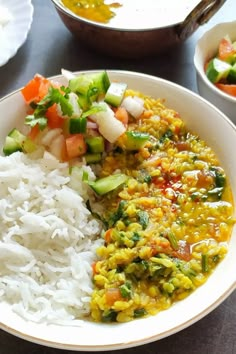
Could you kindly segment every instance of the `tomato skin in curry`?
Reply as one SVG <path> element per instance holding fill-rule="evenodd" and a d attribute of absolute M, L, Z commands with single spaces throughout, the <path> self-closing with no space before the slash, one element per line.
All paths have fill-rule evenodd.
<path fill-rule="evenodd" d="M 66 7 L 77 15 L 87 19 L 93 21 L 101 23 L 107 23 L 115 16 L 115 12 L 112 9 L 118 8 L 122 6 L 121 4 L 117 2 L 113 2 L 109 4 L 105 4 L 103 0 L 80 0 L 82 1 L 74 0 L 61 0 L 65 7 Z"/>

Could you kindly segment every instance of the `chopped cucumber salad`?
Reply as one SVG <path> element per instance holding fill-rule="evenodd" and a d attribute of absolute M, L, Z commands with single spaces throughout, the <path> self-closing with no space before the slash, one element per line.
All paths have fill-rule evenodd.
<path fill-rule="evenodd" d="M 218 88 L 226 93 L 236 97 L 236 40 L 234 43 L 231 39 L 227 34 L 220 42 L 217 51 L 217 55 L 206 63 L 206 74 L 209 80 Z"/>
<path fill-rule="evenodd" d="M 28 113 L 24 119 L 24 126 L 21 131 L 15 128 L 10 131 L 5 140 L 3 152 L 6 156 L 18 151 L 37 156 L 46 152 L 52 155 L 60 161 L 68 161 L 72 167 L 80 162 L 87 164 L 99 164 L 108 151 L 119 149 L 130 151 L 137 151 L 143 148 L 149 139 L 149 134 L 132 130 L 132 121 L 136 123 L 145 109 L 143 100 L 128 91 L 126 82 L 111 82 L 106 70 L 96 73 L 84 73 L 77 76 L 66 70 L 62 70 L 62 74 L 68 81 L 68 86 L 63 86 L 38 74 L 24 86 L 21 92 L 28 108 Z M 107 193 L 118 187 L 127 180 L 127 176 L 117 173 L 116 175 L 106 177 L 99 181 L 86 181 L 91 188 L 99 195 Z"/>

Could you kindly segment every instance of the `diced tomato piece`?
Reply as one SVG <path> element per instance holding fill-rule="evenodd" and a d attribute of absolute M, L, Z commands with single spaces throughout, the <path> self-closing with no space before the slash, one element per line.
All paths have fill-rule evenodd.
<path fill-rule="evenodd" d="M 93 275 L 97 274 L 96 266 L 97 262 L 93 262 L 92 265 L 92 269 Z"/>
<path fill-rule="evenodd" d="M 47 115 L 46 116 L 48 120 L 48 124 L 49 128 L 53 129 L 56 128 L 62 128 L 62 127 L 64 123 L 64 119 L 58 115 L 57 106 L 56 102 L 55 104 L 48 108 L 48 109 L 45 115 Z"/>
<path fill-rule="evenodd" d="M 81 156 L 82 155 L 86 153 L 87 148 L 84 137 L 82 134 L 74 134 L 67 138 L 66 139 L 66 145 L 68 157 L 70 159 Z"/>
<path fill-rule="evenodd" d="M 224 92 L 232 96 L 236 97 L 236 84 L 226 84 L 218 83 L 214 85 L 216 85 L 216 87 L 217 87 Z"/>
<path fill-rule="evenodd" d="M 150 110 L 145 109 L 143 113 L 143 117 L 146 118 L 151 118 L 149 117 L 153 116 L 154 112 L 153 114 L 153 110 L 149 109 Z"/>
<path fill-rule="evenodd" d="M 120 291 L 120 289 L 118 288 L 108 288 L 106 291 L 105 296 L 107 304 L 111 306 L 115 303 L 114 302 L 121 300 L 122 298 Z"/>
<path fill-rule="evenodd" d="M 106 243 L 110 243 L 111 242 L 112 230 L 114 229 L 111 228 L 109 229 L 105 232 L 104 239 Z"/>
<path fill-rule="evenodd" d="M 49 87 L 53 86 L 52 85 L 49 80 L 48 80 L 44 78 L 41 82 L 39 89 L 39 92 L 38 97 L 37 97 L 35 102 L 38 102 L 44 98 L 48 93 Z"/>
<path fill-rule="evenodd" d="M 35 140 L 39 133 L 40 131 L 40 129 L 37 123 L 36 125 L 32 127 L 28 135 L 28 136 L 31 140 Z"/>
<path fill-rule="evenodd" d="M 33 79 L 29 81 L 21 91 L 22 94 L 26 102 L 26 103 L 30 103 L 32 101 L 38 96 L 40 84 L 41 83 L 41 79 L 39 75 L 36 75 Z"/>
<path fill-rule="evenodd" d="M 123 126 L 127 126 L 129 118 L 129 116 L 127 110 L 123 107 L 119 106 L 121 107 L 118 107 L 115 111 L 115 117 L 125 125 Z"/>
<path fill-rule="evenodd" d="M 66 143 L 64 135 L 63 138 L 61 153 L 61 158 L 60 156 L 61 161 L 68 161 L 68 156 Z"/>
<path fill-rule="evenodd" d="M 219 59 L 226 61 L 230 59 L 235 53 L 235 51 L 233 47 L 231 42 L 226 38 L 222 38 L 219 44 L 219 48 L 218 55 Z"/>
<path fill-rule="evenodd" d="M 35 75 L 33 79 L 29 81 L 21 91 L 26 103 L 29 103 L 33 101 L 36 102 L 40 101 L 47 93 L 49 88 L 51 84 L 49 80 L 40 75 Z"/>
<path fill-rule="evenodd" d="M 184 241 L 179 241 L 178 246 L 178 250 L 173 252 L 173 256 L 177 256 L 176 257 L 186 261 L 190 261 L 192 257 L 191 253 L 191 249 L 190 244 Z"/>

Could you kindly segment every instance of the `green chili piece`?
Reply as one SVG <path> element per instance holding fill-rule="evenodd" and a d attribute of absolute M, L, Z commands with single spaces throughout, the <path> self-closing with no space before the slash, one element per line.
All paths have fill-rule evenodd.
<path fill-rule="evenodd" d="M 138 309 L 134 310 L 134 318 L 137 318 L 142 317 L 146 315 L 147 315 L 147 311 L 143 308 Z"/>
<path fill-rule="evenodd" d="M 132 241 L 134 242 L 138 242 L 141 238 L 140 234 L 138 232 L 134 232 L 132 237 Z"/>
<path fill-rule="evenodd" d="M 131 284 L 128 282 L 126 282 L 126 283 L 122 285 L 119 287 L 122 297 L 125 298 L 130 299 L 131 297 Z"/>
<path fill-rule="evenodd" d="M 202 265 L 202 270 L 205 274 L 206 273 L 209 271 L 209 264 L 208 255 L 206 254 L 202 254 L 202 263 L 201 261 Z"/>
<path fill-rule="evenodd" d="M 149 217 L 147 212 L 143 211 L 139 211 L 138 214 L 138 219 L 140 220 L 138 220 L 141 225 L 143 229 L 146 229 L 149 221 Z"/>
<path fill-rule="evenodd" d="M 104 311 L 102 315 L 102 322 L 115 322 L 116 320 L 117 315 L 116 311 L 112 310 L 106 310 L 108 311 Z"/>
<path fill-rule="evenodd" d="M 169 232 L 168 234 L 168 238 L 173 249 L 176 250 L 178 249 L 178 242 L 175 236 L 172 232 Z"/>

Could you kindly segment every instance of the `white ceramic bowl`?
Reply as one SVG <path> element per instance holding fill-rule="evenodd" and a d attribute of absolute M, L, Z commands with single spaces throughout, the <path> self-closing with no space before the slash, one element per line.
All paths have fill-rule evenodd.
<path fill-rule="evenodd" d="M 85 321 L 81 327 L 38 324 L 26 321 L 12 312 L 10 305 L 0 302 L 0 311 L 1 315 L 0 328 L 22 338 L 47 346 L 76 351 L 105 351 L 132 347 L 155 341 L 179 331 L 191 325 L 206 315 L 220 304 L 236 287 L 235 259 L 236 255 L 236 228 L 234 228 L 227 256 L 219 265 L 206 283 L 195 291 L 187 298 L 177 303 L 167 310 L 159 313 L 158 315 L 121 324 L 101 324 Z M 186 89 L 168 81 L 143 74 L 120 71 L 107 71 L 111 79 L 127 83 L 129 87 L 139 90 L 146 94 L 167 99 L 165 104 L 179 112 L 189 128 L 197 133 L 214 149 L 227 173 L 232 186 L 234 199 L 236 203 L 236 185 L 235 181 L 236 171 L 236 160 L 232 152 L 236 150 L 236 129 L 230 120 L 219 110 L 196 94 Z M 25 113 L 25 106 L 19 90 L 0 100 L 0 116 L 5 118 L 1 121 L 0 144 L 12 127 L 19 126 L 21 119 Z M 57 79 L 64 84 L 66 83 L 60 75 Z"/>
<path fill-rule="evenodd" d="M 232 40 L 236 41 L 236 21 L 232 21 L 218 24 L 205 33 L 199 40 L 196 45 L 194 56 L 194 64 L 196 69 L 197 81 L 198 90 L 200 95 L 208 100 L 221 110 L 236 124 L 236 98 L 225 93 L 216 87 L 207 77 L 204 70 L 204 66 L 207 61 L 212 58 L 216 55 L 220 40 L 227 34 L 229 35 Z"/>

